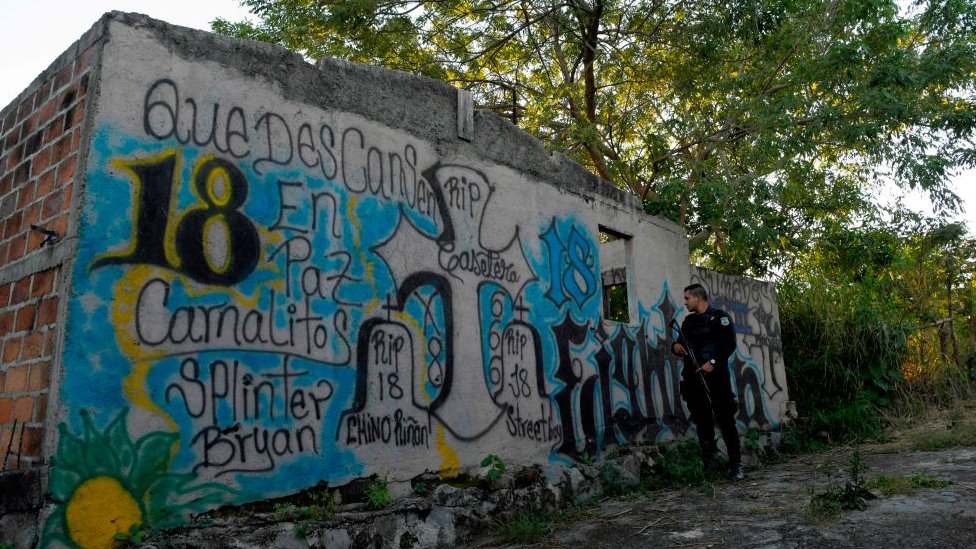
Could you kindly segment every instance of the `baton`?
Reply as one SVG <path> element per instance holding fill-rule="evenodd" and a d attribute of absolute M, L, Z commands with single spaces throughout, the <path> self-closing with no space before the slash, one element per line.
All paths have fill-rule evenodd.
<path fill-rule="evenodd" d="M 677 329 L 680 339 L 684 342 L 682 345 L 685 349 L 694 366 L 696 367 L 695 372 L 699 377 L 707 399 L 710 405 L 714 404 L 711 397 L 710 391 L 700 365 L 687 339 L 684 335 L 680 325 L 672 318 L 671 323 L 673 327 Z"/>

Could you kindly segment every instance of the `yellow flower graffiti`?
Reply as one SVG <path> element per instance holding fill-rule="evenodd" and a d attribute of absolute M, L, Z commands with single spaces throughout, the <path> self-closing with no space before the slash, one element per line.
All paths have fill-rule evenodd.
<path fill-rule="evenodd" d="M 80 435 L 71 433 L 65 424 L 61 424 L 57 451 L 52 460 L 49 491 L 57 504 L 45 524 L 41 546 L 71 546 L 86 549 L 109 549 L 124 544 L 128 535 L 135 531 L 176 526 L 187 515 L 226 501 L 231 495 L 230 488 L 214 483 L 199 484 L 193 474 L 171 472 L 170 468 L 179 440 L 179 434 L 159 431 L 147 433 L 137 440 L 131 438 L 127 429 L 127 410 L 123 410 L 102 430 L 98 429 L 89 413 L 83 409 L 80 414 L 84 430 Z"/>

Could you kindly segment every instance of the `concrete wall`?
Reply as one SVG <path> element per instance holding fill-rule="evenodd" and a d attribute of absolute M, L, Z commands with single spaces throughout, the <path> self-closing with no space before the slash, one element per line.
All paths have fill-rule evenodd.
<path fill-rule="evenodd" d="M 779 315 L 774 284 L 753 279 L 725 274 L 692 265 L 692 282 L 701 284 L 708 292 L 711 304 L 726 311 L 733 319 L 737 334 L 738 348 L 729 365 L 735 377 L 739 404 L 738 420 L 741 429 L 755 428 L 761 431 L 778 428 L 781 422 L 792 413 L 788 396 L 782 345 Z"/>
<path fill-rule="evenodd" d="M 206 509 L 288 494 L 324 482 L 334 487 L 371 474 L 402 482 L 427 471 L 450 475 L 475 468 L 490 453 L 511 464 L 570 463 L 598 455 L 611 445 L 685 435 L 690 425 L 677 391 L 679 366 L 670 354 L 671 320 L 680 317 L 680 288 L 689 282 L 688 249 L 682 229 L 665 220 L 644 215 L 634 197 L 610 186 L 492 114 L 468 111 L 465 95 L 439 82 L 336 61 L 312 66 L 280 48 L 219 37 L 117 12 L 103 18 L 87 41 L 99 44 L 85 133 L 78 135 L 84 151 L 68 238 L 67 283 L 53 285 L 64 297 L 64 341 L 54 359 L 54 395 L 42 454 L 54 464 L 46 490 L 54 503 L 44 523 L 43 544 L 100 547 L 137 525 L 170 526 Z M 629 323 L 602 321 L 602 278 L 626 283 Z M 774 429 L 779 417 L 748 410 L 748 425 Z M 598 241 L 601 227 L 621 238 L 606 246 Z M 607 249 L 611 276 L 601 270 L 601 248 Z"/>

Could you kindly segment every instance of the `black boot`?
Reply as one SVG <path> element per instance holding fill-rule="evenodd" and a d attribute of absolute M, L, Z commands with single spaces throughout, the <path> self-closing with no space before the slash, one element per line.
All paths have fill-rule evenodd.
<path fill-rule="evenodd" d="M 745 479 L 745 473 L 743 467 L 740 465 L 730 465 L 729 469 L 728 478 L 729 480 L 737 482 Z"/>

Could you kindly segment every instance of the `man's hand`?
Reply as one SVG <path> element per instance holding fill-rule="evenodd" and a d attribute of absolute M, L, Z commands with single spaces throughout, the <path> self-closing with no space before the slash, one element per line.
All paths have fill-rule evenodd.
<path fill-rule="evenodd" d="M 684 346 L 680 343 L 674 343 L 672 349 L 674 353 L 679 356 L 687 356 L 687 351 Z"/>
<path fill-rule="evenodd" d="M 710 361 L 705 363 L 701 366 L 701 370 L 705 373 L 712 373 L 715 369 L 712 363 Z"/>

